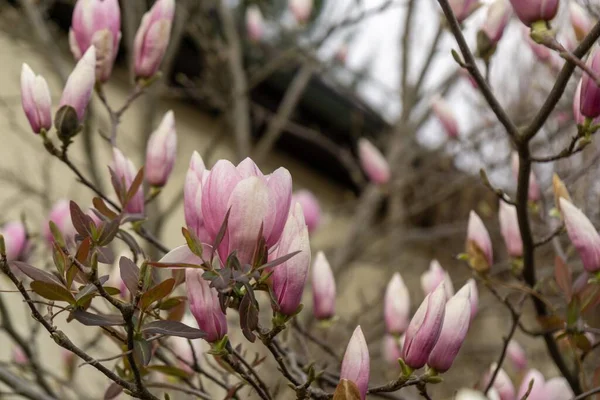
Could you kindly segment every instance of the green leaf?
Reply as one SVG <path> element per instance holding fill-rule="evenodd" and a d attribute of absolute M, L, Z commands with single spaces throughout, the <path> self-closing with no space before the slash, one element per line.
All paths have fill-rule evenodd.
<path fill-rule="evenodd" d="M 184 227 L 182 229 L 182 233 L 186 241 L 187 245 L 191 252 L 200 258 L 202 258 L 203 251 L 203 247 L 198 237 L 192 232 L 191 232 Z"/>
<path fill-rule="evenodd" d="M 579 296 L 575 296 L 571 301 L 568 306 L 567 313 L 567 326 L 572 328 L 576 324 L 579 318 L 581 309 L 581 302 Z"/>
<path fill-rule="evenodd" d="M 174 278 L 170 278 L 151 288 L 141 296 L 140 300 L 139 307 L 143 310 L 147 308 L 153 303 L 162 299 L 170 294 L 174 288 L 175 282 Z"/>
<path fill-rule="evenodd" d="M 161 334 L 163 335 L 181 337 L 191 339 L 196 339 L 204 337 L 205 333 L 199 329 L 191 327 L 180 322 L 176 321 L 164 321 L 161 320 L 148 323 L 142 327 L 141 332 L 145 334 Z"/>
<path fill-rule="evenodd" d="M 33 281 L 30 285 L 31 289 L 36 293 L 41 296 L 49 300 L 56 301 L 65 301 L 71 304 L 75 304 L 75 299 L 71 292 L 63 286 L 54 283 L 50 283 L 41 281 Z"/>
<path fill-rule="evenodd" d="M 360 392 L 356 384 L 349 380 L 345 379 L 341 379 L 333 395 L 333 400 L 361 400 Z"/>
<path fill-rule="evenodd" d="M 180 305 L 181 303 L 185 301 L 186 297 L 180 297 L 173 297 L 166 300 L 160 304 L 159 309 L 162 310 L 169 310 Z"/>
<path fill-rule="evenodd" d="M 171 366 L 163 365 L 152 365 L 147 367 L 148 370 L 155 371 L 164 375 L 176 377 L 184 379 L 189 377 L 191 375 L 182 369 Z"/>

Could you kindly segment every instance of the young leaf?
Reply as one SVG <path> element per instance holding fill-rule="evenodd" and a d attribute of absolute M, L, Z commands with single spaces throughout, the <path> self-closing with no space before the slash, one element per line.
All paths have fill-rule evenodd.
<path fill-rule="evenodd" d="M 180 378 L 184 379 L 189 377 L 191 375 L 184 370 L 172 366 L 162 365 L 152 365 L 147 367 L 148 370 L 155 371 L 162 374 L 169 376 Z"/>
<path fill-rule="evenodd" d="M 70 201 L 69 205 L 70 209 L 70 214 L 73 225 L 78 233 L 83 237 L 87 237 L 91 236 L 91 232 L 90 228 L 91 224 L 94 224 L 93 220 L 81 210 L 81 209 L 74 201 Z"/>
<path fill-rule="evenodd" d="M 116 398 L 123 392 L 123 388 L 121 386 L 114 382 L 112 382 L 108 387 L 104 394 L 103 400 L 112 400 Z"/>
<path fill-rule="evenodd" d="M 563 257 L 556 256 L 555 261 L 555 279 L 560 289 L 568 302 L 572 301 L 571 300 L 572 294 L 572 281 L 571 272 L 569 267 L 562 258 Z"/>
<path fill-rule="evenodd" d="M 80 309 L 76 309 L 71 314 L 73 318 L 74 318 L 82 324 L 86 326 L 111 326 L 124 325 L 125 323 L 121 315 L 103 315 L 95 314 L 84 311 Z"/>
<path fill-rule="evenodd" d="M 183 227 L 182 229 L 182 233 L 186 241 L 188 247 L 192 253 L 201 258 L 203 253 L 203 247 L 198 237 L 194 233 Z"/>
<path fill-rule="evenodd" d="M 128 203 L 136 194 L 140 189 L 144 179 L 144 167 L 142 167 L 138 172 L 133 181 L 127 192 L 126 197 L 126 203 Z"/>
<path fill-rule="evenodd" d="M 152 356 L 152 349 L 150 343 L 143 339 L 136 339 L 134 342 L 134 351 L 133 353 L 137 363 L 141 363 L 142 365 L 146 366 L 150 363 Z"/>
<path fill-rule="evenodd" d="M 159 307 L 160 310 L 169 310 L 180 305 L 181 303 L 185 301 L 186 297 L 181 296 L 179 297 L 173 297 L 166 300 L 161 303 Z"/>
<path fill-rule="evenodd" d="M 170 294 L 174 288 L 175 280 L 170 278 L 151 288 L 141 296 L 140 300 L 139 307 L 143 310 L 147 308 L 153 303 L 162 299 Z"/>
<path fill-rule="evenodd" d="M 132 296 L 135 296 L 138 290 L 138 283 L 139 279 L 140 271 L 136 264 L 131 260 L 125 257 L 121 257 L 119 261 L 120 276 Z"/>
<path fill-rule="evenodd" d="M 65 301 L 71 304 L 75 304 L 75 300 L 71 292 L 61 285 L 40 281 L 33 281 L 30 285 L 31 289 L 36 293 L 41 296 L 49 300 L 56 301 Z"/>
<path fill-rule="evenodd" d="M 105 264 L 110 264 L 110 265 L 114 264 L 115 258 L 114 252 L 112 251 L 110 247 L 96 247 L 95 250 L 95 254 L 96 252 L 98 258 L 98 262 Z"/>
<path fill-rule="evenodd" d="M 50 273 L 46 272 L 26 263 L 18 261 L 14 261 L 10 263 L 20 270 L 20 271 L 33 280 L 38 281 L 59 285 L 63 284 L 58 277 Z"/>
<path fill-rule="evenodd" d="M 214 257 L 215 253 L 222 241 L 227 230 L 229 216 L 230 214 L 230 209 L 229 209 L 226 214 L 222 224 L 216 237 L 212 245 L 213 253 L 212 251 L 211 262 Z"/>
<path fill-rule="evenodd" d="M 164 335 L 181 337 L 191 339 L 196 339 L 204 337 L 205 333 L 200 330 L 176 321 L 164 321 L 161 320 L 148 323 L 142 327 L 141 332 L 145 334 L 162 334 Z"/>
<path fill-rule="evenodd" d="M 239 308 L 240 320 L 240 326 L 244 335 L 249 341 L 253 343 L 256 339 L 256 335 L 252 332 L 257 329 L 258 325 L 258 308 L 256 302 L 252 297 L 248 291 L 242 298 Z"/>
<path fill-rule="evenodd" d="M 565 321 L 561 318 L 555 315 L 549 316 L 538 316 L 537 319 L 542 328 L 549 331 L 551 330 L 562 329 L 565 327 Z"/>
<path fill-rule="evenodd" d="M 119 230 L 120 222 L 117 218 L 113 220 L 108 222 L 103 222 L 100 226 L 100 234 L 97 240 L 97 246 L 105 246 L 112 242 Z"/>
<path fill-rule="evenodd" d="M 90 237 L 86 237 L 81 243 L 78 249 L 76 255 L 76 259 L 82 264 L 86 266 L 90 251 L 92 245 Z"/>
<path fill-rule="evenodd" d="M 119 216 L 114 211 L 110 210 L 110 209 L 102 199 L 96 196 L 93 200 L 93 204 L 96 209 L 97 210 L 103 215 L 107 217 L 108 219 L 113 220 L 117 218 Z"/>
<path fill-rule="evenodd" d="M 278 258 L 260 266 L 257 270 L 263 270 L 269 268 L 275 267 L 287 261 L 293 257 L 301 252 L 300 250 L 293 252 L 286 255 Z"/>
<path fill-rule="evenodd" d="M 360 400 L 361 398 L 357 385 L 353 382 L 346 379 L 341 379 L 335 391 L 333 396 L 333 400 Z"/>

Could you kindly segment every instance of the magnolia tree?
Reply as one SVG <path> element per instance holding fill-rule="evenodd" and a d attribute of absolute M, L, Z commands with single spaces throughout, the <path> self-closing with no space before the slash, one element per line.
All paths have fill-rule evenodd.
<path fill-rule="evenodd" d="M 21 104 L 32 131 L 55 162 L 65 164 L 94 196 L 91 209 L 71 201 L 56 202 L 40 237 L 47 245 L 42 258 L 31 257 L 35 241 L 21 221 L 4 224 L 0 238 L 0 269 L 23 299 L 36 323 L 34 331 L 45 330 L 62 350 L 67 379 L 43 368 L 34 346 L 12 324 L 4 302 L 0 302 L 1 328 L 7 333 L 19 374 L 0 368 L 0 378 L 15 393 L 31 399 L 101 398 L 90 392 L 72 393 L 67 389 L 79 364 L 96 369 L 108 379 L 103 399 L 126 395 L 142 399 L 171 398 L 180 394 L 208 400 L 217 396 L 205 383 L 210 382 L 226 398 L 242 398 L 248 390 L 254 398 L 338 399 L 399 398 L 407 393 L 431 400 L 430 385 L 444 385 L 444 374 L 451 369 L 478 311 L 479 287 L 491 293 L 509 312 L 500 355 L 472 387 L 457 391 L 455 399 L 547 400 L 583 399 L 600 392 L 598 366 L 592 354 L 597 348 L 593 316 L 599 302 L 600 234 L 570 196 L 567 186 L 556 173 L 552 179 L 555 204 L 542 219 L 545 236 L 532 233 L 532 219 L 538 219 L 545 202 L 531 165 L 572 157 L 590 145 L 600 114 L 600 52 L 592 48 L 600 33 L 586 7 L 564 0 L 577 42 L 562 45 L 552 24 L 560 5 L 558 0 L 497 0 L 484 5 L 475 0 L 438 0 L 449 30 L 460 49 L 451 55 L 477 87 L 514 148 L 512 162 L 517 188 L 515 194 L 493 186 L 483 169 L 481 178 L 499 199 L 499 227 L 511 261 L 511 277 L 501 280 L 497 277 L 491 237 L 478 213 L 470 211 L 464 252 L 455 251 L 474 276 L 455 292 L 452 277 L 435 259 L 420 279 L 425 298 L 413 313 L 409 289 L 399 272 L 390 277 L 381 306 L 385 325 L 384 360 L 398 367 L 396 378 L 386 384 L 371 374 L 370 348 L 360 326 L 353 326 L 345 338 L 343 358 L 315 332 L 305 330 L 298 321 L 310 311 L 301 304 L 307 281 L 312 281 L 312 317 L 330 327 L 336 320 L 336 281 L 331 265 L 322 250 L 311 259 L 310 233 L 320 224 L 320 206 L 314 195 L 306 190 L 292 194 L 292 175 L 283 167 L 265 175 L 250 157 L 236 164 L 220 159 L 209 169 L 200 155 L 194 151 L 182 186 L 185 218 L 180 247 L 169 249 L 144 226 L 152 205 L 169 179 L 176 157 L 177 140 L 174 112 L 168 111 L 148 140 L 144 167 L 137 168 L 117 144 L 119 121 L 132 104 L 155 84 L 170 40 L 176 8 L 175 0 L 158 0 L 143 17 L 132 44 L 135 85 L 122 107 L 114 108 L 102 88 L 109 81 L 121 39 L 121 15 L 117 0 L 78 0 L 75 7 L 68 41 L 77 64 L 68 78 L 55 113 L 47 81 L 24 63 L 21 76 Z M 476 57 L 488 68 L 513 13 L 527 29 L 534 50 L 556 75 L 554 85 L 533 119 L 517 126 L 495 95 Z M 94 95 L 101 101 L 111 119 L 111 131 L 103 137 L 112 147 L 113 160 L 108 169 L 114 192 L 103 192 L 70 158 L 72 146 L 86 122 L 86 112 Z M 566 147 L 554 155 L 539 155 L 533 139 L 546 126 L 574 73 L 581 77 L 573 103 L 574 134 Z M 358 141 L 359 165 L 370 183 L 362 200 L 370 208 L 390 190 L 399 152 L 383 154 L 368 139 Z M 541 338 L 561 376 L 548 379 L 529 366 L 525 351 L 513 338 L 516 332 Z M 97 336 L 84 346 L 68 336 L 54 319 L 61 314 L 80 329 L 111 338 L 113 352 L 100 358 L 89 354 Z M 442 96 L 434 96 L 429 107 L 452 141 L 460 137 L 459 125 L 449 104 Z M 251 41 L 261 41 L 265 35 L 264 4 L 245 7 L 245 33 Z M 537 280 L 536 250 L 553 243 L 557 253 L 554 279 Z M 463 35 L 461 25 L 479 7 L 485 7 L 486 18 L 477 35 L 477 50 L 472 52 Z M 287 334 L 292 328 L 336 360 L 332 364 L 306 358 L 296 337 Z M 288 9 L 301 27 L 310 21 L 313 3 L 309 0 L 290 0 Z M 522 316 L 525 302 L 533 302 L 539 328 Z M 582 269 L 570 269 L 564 245 L 581 260 Z M 146 241 L 163 257 L 154 257 L 139 244 Z M 129 250 L 116 258 L 113 247 L 119 243 Z M 517 382 L 505 371 L 506 359 L 519 378 Z M 230 9 L 223 5 L 222 22 L 227 28 Z M 247 353 L 248 342 L 259 346 L 255 357 Z M 406 97 L 406 105 L 408 119 L 416 101 Z M 282 392 L 280 383 L 286 382 L 291 389 Z M 346 49 L 335 57 L 343 61 Z M 106 264 L 116 266 L 108 274 Z"/>

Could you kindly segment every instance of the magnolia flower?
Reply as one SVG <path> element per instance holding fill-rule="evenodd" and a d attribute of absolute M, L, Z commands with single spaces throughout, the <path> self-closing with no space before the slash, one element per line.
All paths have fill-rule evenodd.
<path fill-rule="evenodd" d="M 444 282 L 445 286 L 446 294 L 448 299 L 453 296 L 454 292 L 453 284 L 450 276 L 447 271 L 444 270 L 441 265 L 438 261 L 434 259 L 430 263 L 429 269 L 421 275 L 421 286 L 423 291 L 426 295 L 434 291 L 438 287 L 440 283 Z"/>
<path fill-rule="evenodd" d="M 389 182 L 390 178 L 390 172 L 389 165 L 383 155 L 371 142 L 364 138 L 361 138 L 358 143 L 359 159 L 362 168 L 370 181 L 377 184 L 385 184 Z"/>
<path fill-rule="evenodd" d="M 27 247 L 27 233 L 25 227 L 22 222 L 18 221 L 6 223 L 0 230 L 0 233 L 4 239 L 7 260 L 10 261 L 21 259 L 23 256 Z"/>
<path fill-rule="evenodd" d="M 531 369 L 524 376 L 518 391 L 516 399 L 522 399 L 527 392 L 530 384 L 533 381 L 532 387 L 527 398 L 529 400 L 548 400 L 548 397 L 545 397 L 544 388 L 546 383 L 544 377 L 539 371 L 535 369 Z"/>
<path fill-rule="evenodd" d="M 23 349 L 19 346 L 17 345 L 13 347 L 12 354 L 12 358 L 14 363 L 21 366 L 25 366 L 29 364 L 29 359 L 27 355 Z"/>
<path fill-rule="evenodd" d="M 581 114 L 585 117 L 591 118 L 593 119 L 600 116 L 600 88 L 590 76 L 586 73 L 584 73 L 581 80 L 580 103 L 580 108 Z M 600 50 L 596 49 L 589 58 L 587 63 L 589 68 L 597 75 L 600 74 Z"/>
<path fill-rule="evenodd" d="M 59 104 L 59 109 L 65 106 L 69 106 L 73 108 L 77 116 L 78 121 L 81 125 L 84 119 L 85 112 L 90 101 L 95 83 L 96 53 L 94 46 L 90 46 L 81 58 L 68 78 Z"/>
<path fill-rule="evenodd" d="M 22 107 L 34 133 L 39 133 L 43 130 L 47 131 L 52 127 L 51 102 L 51 97 L 48 85 L 45 79 L 40 75 L 36 76 L 32 69 L 27 64 L 23 64 L 21 74 L 21 99 Z"/>
<path fill-rule="evenodd" d="M 356 384 L 360 394 L 361 400 L 365 400 L 370 372 L 370 359 L 367 344 L 360 326 L 357 326 L 350 340 L 343 358 L 340 374 L 340 379 L 346 379 Z"/>
<path fill-rule="evenodd" d="M 221 340 L 227 332 L 227 324 L 226 317 L 221 308 L 217 291 L 210 287 L 210 283 L 202 277 L 204 270 L 192 268 L 186 268 L 186 288 L 190 310 L 197 322 L 199 329 L 205 332 L 205 340 L 211 343 Z M 196 263 L 201 264 L 201 260 L 198 259 Z"/>
<path fill-rule="evenodd" d="M 187 227 L 191 231 L 204 243 L 207 243 L 211 240 L 205 228 L 201 207 L 202 203 L 202 188 L 206 181 L 210 171 L 206 169 L 205 165 L 200 155 L 195 150 L 190 160 L 189 167 L 186 176 L 184 187 L 184 214 Z"/>
<path fill-rule="evenodd" d="M 298 202 L 302 207 L 306 224 L 310 233 L 314 232 L 320 224 L 321 220 L 321 211 L 318 199 L 317 199 L 313 193 L 308 190 L 300 190 L 293 194 L 292 201 L 293 203 Z"/>
<path fill-rule="evenodd" d="M 463 296 L 469 299 L 471 308 L 470 317 L 471 322 L 475 317 L 478 311 L 478 293 L 477 286 L 475 280 L 471 278 L 467 282 L 456 294 L 458 296 Z"/>
<path fill-rule="evenodd" d="M 482 27 L 482 30 L 492 45 L 497 44 L 501 38 L 512 14 L 512 11 L 507 0 L 495 0 L 488 8 L 486 19 Z"/>
<path fill-rule="evenodd" d="M 525 25 L 529 26 L 538 21 L 550 21 L 556 16 L 559 4 L 559 0 L 510 0 L 514 10 L 518 17 Z"/>
<path fill-rule="evenodd" d="M 568 235 L 573 245 L 578 251 L 583 263 L 584 268 L 591 273 L 600 270 L 600 236 L 593 225 L 583 212 L 576 207 L 566 199 L 560 198 L 560 207 L 565 223 Z"/>
<path fill-rule="evenodd" d="M 147 182 L 152 186 L 161 187 L 165 185 L 174 166 L 177 146 L 177 139 L 174 115 L 172 111 L 168 111 L 165 115 L 159 127 L 153 132 L 148 141 L 147 146 L 145 172 Z"/>
<path fill-rule="evenodd" d="M 460 389 L 456 394 L 454 400 L 491 400 L 483 394 L 484 393 L 472 389 L 468 389 L 464 388 L 465 389 Z"/>
<path fill-rule="evenodd" d="M 432 102 L 432 110 L 434 114 L 440 121 L 448 137 L 452 139 L 457 139 L 459 136 L 459 130 L 458 123 L 456 119 L 453 111 L 448 103 L 444 99 L 437 95 Z"/>
<path fill-rule="evenodd" d="M 493 263 L 493 253 L 491 240 L 488 232 L 480 217 L 473 211 L 471 211 L 469 216 L 466 245 L 466 252 L 469 257 L 469 262 L 472 268 L 479 272 L 484 272 L 488 271 Z"/>
<path fill-rule="evenodd" d="M 512 257 L 521 257 L 523 253 L 523 246 L 519 227 L 516 207 L 501 200 L 499 207 L 499 221 L 501 233 L 507 248 L 508 254 Z"/>
<path fill-rule="evenodd" d="M 71 219 L 69 200 L 59 200 L 54 205 L 49 213 L 48 220 L 43 227 L 44 235 L 49 244 L 53 244 L 53 237 L 49 227 L 49 221 L 51 221 L 55 224 L 67 243 L 73 243 L 74 241 L 76 232 Z"/>
<path fill-rule="evenodd" d="M 132 161 L 124 156 L 124 154 L 118 148 L 114 147 L 113 150 L 113 159 L 111 167 L 117 178 L 125 183 L 125 188 L 129 190 L 138 172 Z M 142 187 L 140 186 L 137 191 L 127 203 L 124 210 L 132 214 L 142 214 L 144 211 L 144 192 Z"/>
<path fill-rule="evenodd" d="M 501 368 L 498 372 L 494 380 L 492 387 L 496 392 L 498 396 L 499 400 L 515 400 L 515 388 L 510 378 L 506 372 Z M 480 386 L 482 388 L 486 388 L 494 372 L 497 368 L 497 364 L 495 362 L 484 375 L 481 381 Z"/>
<path fill-rule="evenodd" d="M 329 263 L 322 251 L 319 251 L 316 256 L 311 273 L 311 282 L 313 290 L 313 310 L 314 314 L 317 319 L 331 319 L 335 314 L 335 308 L 336 288 L 334 276 Z"/>
<path fill-rule="evenodd" d="M 247 7 L 245 20 L 247 33 L 250 40 L 258 42 L 263 38 L 264 34 L 264 19 L 262 13 L 260 9 L 257 5 L 253 4 Z"/>
<path fill-rule="evenodd" d="M 479 0 L 449 0 L 449 4 L 458 22 L 461 23 L 473 13 L 480 5 Z"/>
<path fill-rule="evenodd" d="M 289 6 L 290 10 L 299 24 L 303 24 L 308 22 L 312 12 L 313 6 L 313 0 L 289 0 Z"/>
<path fill-rule="evenodd" d="M 523 348 L 516 340 L 512 339 L 509 343 L 506 350 L 506 354 L 508 359 L 513 365 L 517 370 L 524 370 L 527 366 L 527 359 L 525 351 Z"/>
<path fill-rule="evenodd" d="M 399 273 L 395 273 L 387 286 L 384 301 L 384 314 L 387 332 L 390 334 L 397 335 L 404 333 L 409 324 L 410 312 L 410 297 L 408 289 Z"/>

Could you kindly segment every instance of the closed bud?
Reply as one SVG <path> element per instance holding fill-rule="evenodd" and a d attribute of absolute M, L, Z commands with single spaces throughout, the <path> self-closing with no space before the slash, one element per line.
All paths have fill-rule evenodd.
<path fill-rule="evenodd" d="M 573 1 L 569 1 L 569 7 L 570 21 L 578 41 L 582 41 L 591 30 L 593 27 L 594 23 L 591 18 L 587 11 L 580 5 Z"/>
<path fill-rule="evenodd" d="M 488 232 L 480 217 L 473 211 L 471 211 L 469 216 L 466 245 L 466 252 L 469 258 L 469 262 L 472 268 L 478 272 L 488 272 L 493 263 L 493 252 L 491 240 Z"/>
<path fill-rule="evenodd" d="M 200 155 L 195 150 L 190 161 L 189 167 L 186 175 L 184 187 L 184 211 L 185 221 L 188 229 L 194 233 L 204 244 L 210 241 L 204 225 L 204 220 L 201 207 L 202 203 L 202 189 L 208 177 L 210 171 L 206 169 L 205 165 Z"/>
<path fill-rule="evenodd" d="M 359 160 L 362 168 L 370 181 L 377 184 L 385 184 L 389 182 L 390 178 L 390 171 L 388 162 L 380 151 L 368 140 L 362 137 L 359 141 L 358 146 Z"/>
<path fill-rule="evenodd" d="M 572 203 L 570 195 L 564 183 L 555 172 L 552 179 L 553 191 L 554 195 L 555 207 L 560 211 L 560 199 L 563 198 Z"/>
<path fill-rule="evenodd" d="M 461 23 L 465 20 L 481 5 L 479 0 L 450 0 L 449 4 L 455 16 L 459 23 Z"/>
<path fill-rule="evenodd" d="M 490 44 L 494 46 L 498 43 L 502 36 L 506 27 L 509 23 L 512 12 L 512 10 L 507 0 L 496 0 L 488 7 L 486 19 L 481 29 L 488 39 Z"/>
<path fill-rule="evenodd" d="M 175 12 L 175 0 L 157 0 L 152 7 L 143 17 L 134 40 L 134 70 L 137 78 L 150 78 L 157 72 L 167 49 L 170 37 L 173 20 Z"/>
<path fill-rule="evenodd" d="M 593 225 L 583 212 L 566 199 L 560 198 L 559 202 L 568 235 L 571 242 L 578 252 L 581 258 L 585 270 L 591 273 L 600 270 L 600 236 Z"/>
<path fill-rule="evenodd" d="M 177 146 L 177 139 L 174 115 L 172 111 L 168 111 L 157 129 L 153 132 L 148 141 L 147 147 L 145 168 L 146 180 L 151 186 L 161 187 L 165 185 L 173 168 L 175 161 Z"/>
<path fill-rule="evenodd" d="M 448 299 L 454 295 L 454 289 L 452 281 L 447 271 L 444 270 L 439 262 L 435 259 L 430 262 L 429 269 L 422 274 L 420 279 L 421 281 L 421 286 L 424 293 L 426 295 L 432 292 L 443 282 L 445 283 L 445 287 L 446 293 Z"/>
<path fill-rule="evenodd" d="M 456 119 L 453 111 L 447 102 L 443 98 L 436 96 L 432 103 L 432 110 L 434 114 L 438 119 L 442 125 L 445 132 L 447 136 L 451 139 L 457 139 L 459 136 L 459 130 L 458 123 Z"/>
<path fill-rule="evenodd" d="M 289 0 L 289 8 L 296 20 L 300 24 L 305 24 L 310 18 L 312 12 L 314 0 Z"/>
<path fill-rule="evenodd" d="M 12 358 L 14 363 L 20 366 L 24 366 L 28 365 L 30 360 L 24 351 L 20 346 L 16 345 L 13 349 L 12 354 Z"/>
<path fill-rule="evenodd" d="M 382 353 L 383 357 L 387 364 L 393 367 L 398 368 L 399 366 L 398 361 L 401 357 L 402 344 L 404 340 L 404 335 L 399 338 L 393 335 L 387 334 L 384 337 L 382 345 Z"/>
<path fill-rule="evenodd" d="M 265 24 L 264 19 L 262 13 L 260 9 L 257 5 L 253 4 L 247 7 L 245 21 L 246 25 L 246 29 L 249 39 L 256 42 L 260 41 L 264 37 Z"/>
<path fill-rule="evenodd" d="M 387 333 L 394 335 L 400 335 L 406 330 L 410 321 L 410 297 L 408 289 L 399 273 L 395 273 L 387 286 L 384 299 L 384 314 Z"/>
<path fill-rule="evenodd" d="M 221 340 L 227 333 L 227 324 L 226 317 L 221 308 L 218 296 L 216 289 L 210 287 L 210 283 L 202 277 L 204 271 L 200 269 L 186 268 L 186 289 L 190 310 L 196 321 L 200 330 L 205 332 L 205 340 L 211 343 Z M 203 262 L 198 258 L 198 265 Z"/>
<path fill-rule="evenodd" d="M 544 387 L 546 383 L 544 377 L 539 371 L 535 369 L 531 369 L 524 376 L 518 391 L 516 399 L 522 399 L 528 391 L 530 383 L 533 381 L 533 384 L 529 393 L 526 400 L 548 400 L 548 397 L 545 397 L 544 391 Z"/>
<path fill-rule="evenodd" d="M 496 392 L 498 396 L 499 400 L 515 400 L 515 388 L 510 378 L 504 369 L 500 368 L 497 374 L 493 383 L 492 387 Z M 487 387 L 492 376 L 497 367 L 495 362 L 484 375 L 480 383 L 480 387 L 483 388 Z"/>
<path fill-rule="evenodd" d="M 511 363 L 517 370 L 524 370 L 527 366 L 528 363 L 525 351 L 523 348 L 516 340 L 512 339 L 509 343 L 507 347 L 506 352 L 507 358 Z"/>
<path fill-rule="evenodd" d="M 4 225 L 0 230 L 0 234 L 4 237 L 6 257 L 8 261 L 18 260 L 24 257 L 27 247 L 27 233 L 25 227 L 22 222 L 18 221 L 10 222 Z"/>
<path fill-rule="evenodd" d="M 580 108 L 581 114 L 585 117 L 591 118 L 593 119 L 600 116 L 600 88 L 593 79 L 587 73 L 583 73 L 582 79 L 580 97 Z M 588 59 L 587 65 L 596 75 L 600 75 L 600 50 L 596 49 Z"/>
<path fill-rule="evenodd" d="M 523 246 L 519 227 L 516 207 L 501 200 L 500 199 L 499 210 L 499 220 L 500 228 L 508 253 L 512 257 L 521 257 L 523 254 Z"/>
<path fill-rule="evenodd" d="M 81 123 L 75 109 L 68 105 L 64 105 L 57 111 L 55 116 L 54 123 L 58 136 L 65 144 L 69 144 L 71 140 L 82 128 Z"/>
<path fill-rule="evenodd" d="M 367 344 L 360 326 L 358 326 L 353 333 L 345 352 L 341 366 L 340 379 L 346 379 L 356 384 L 360 394 L 361 400 L 365 400 L 370 374 L 370 359 Z"/>
<path fill-rule="evenodd" d="M 510 0 L 514 10 L 518 17 L 525 25 L 530 26 L 534 23 L 540 21 L 545 21 L 547 22 L 553 19 L 557 13 L 559 4 L 559 0 Z"/>
<path fill-rule="evenodd" d="M 311 273 L 311 281 L 313 292 L 313 311 L 316 318 L 320 320 L 332 318 L 335 314 L 335 308 L 336 288 L 334 276 L 329 263 L 322 251 L 319 251 L 316 256 Z"/>
<path fill-rule="evenodd" d="M 94 46 L 96 50 L 96 79 L 100 82 L 106 82 L 109 78 L 118 52 L 121 35 L 120 29 L 121 21 L 120 10 L 118 0 L 78 0 L 73 11 L 71 28 L 69 32 L 69 42 L 72 53 L 76 60 L 80 59 L 90 46 Z"/>
<path fill-rule="evenodd" d="M 320 205 L 318 200 L 314 194 L 308 190 L 300 190 L 293 194 L 292 203 L 297 202 L 301 204 L 306 224 L 310 233 L 314 232 L 321 223 L 321 210 Z"/>
<path fill-rule="evenodd" d="M 573 118 L 576 124 L 580 125 L 584 124 L 586 118 L 582 115 L 581 110 L 580 103 L 581 105 L 581 95 L 582 79 L 580 79 L 577 87 L 575 93 L 573 101 Z"/>
<path fill-rule="evenodd" d="M 470 323 L 470 315 L 471 305 L 468 297 L 460 295 L 455 295 L 447 302 L 444 316 L 444 320 L 441 332 L 437 341 L 427 360 L 427 364 L 432 368 L 439 372 L 445 372 L 451 367 L 466 337 Z"/>
<path fill-rule="evenodd" d="M 81 124 L 84 119 L 85 112 L 90 101 L 95 83 L 95 76 L 96 54 L 94 45 L 89 48 L 78 62 L 73 71 L 68 78 L 59 104 L 59 109 L 65 106 L 69 106 L 73 108 L 76 114 L 78 123 Z M 67 126 L 71 126 L 73 123 L 69 121 Z"/>
<path fill-rule="evenodd" d="M 477 286 L 475 280 L 471 278 L 467 282 L 456 294 L 458 296 L 464 296 L 468 298 L 470 303 L 471 309 L 470 318 L 471 322 L 475 317 L 478 311 L 478 299 L 479 299 Z"/>
<path fill-rule="evenodd" d="M 43 130 L 47 131 L 52 127 L 51 102 L 51 97 L 48 85 L 45 79 L 40 75 L 36 76 L 32 69 L 27 64 L 23 64 L 21 74 L 21 101 L 24 112 L 34 133 L 39 133 Z"/>
<path fill-rule="evenodd" d="M 53 237 L 49 227 L 48 222 L 51 221 L 55 224 L 67 243 L 74 243 L 75 236 L 76 232 L 71 219 L 69 200 L 60 200 L 55 203 L 50 212 L 48 217 L 48 221 L 43 226 L 44 235 L 49 244 L 53 244 Z"/>
<path fill-rule="evenodd" d="M 440 335 L 444 320 L 446 299 L 446 294 L 443 282 L 435 291 L 426 296 L 424 300 L 414 315 L 405 334 L 405 338 L 402 350 L 402 357 L 405 363 L 411 368 L 416 369 L 423 367 L 426 363 Z"/>
<path fill-rule="evenodd" d="M 138 172 L 132 161 L 124 156 L 124 155 L 116 146 L 113 150 L 113 159 L 111 167 L 117 177 L 124 183 L 127 190 L 130 188 Z M 125 207 L 125 211 L 131 214 L 143 214 L 144 210 L 144 193 L 143 188 L 141 185 L 127 203 Z"/>

